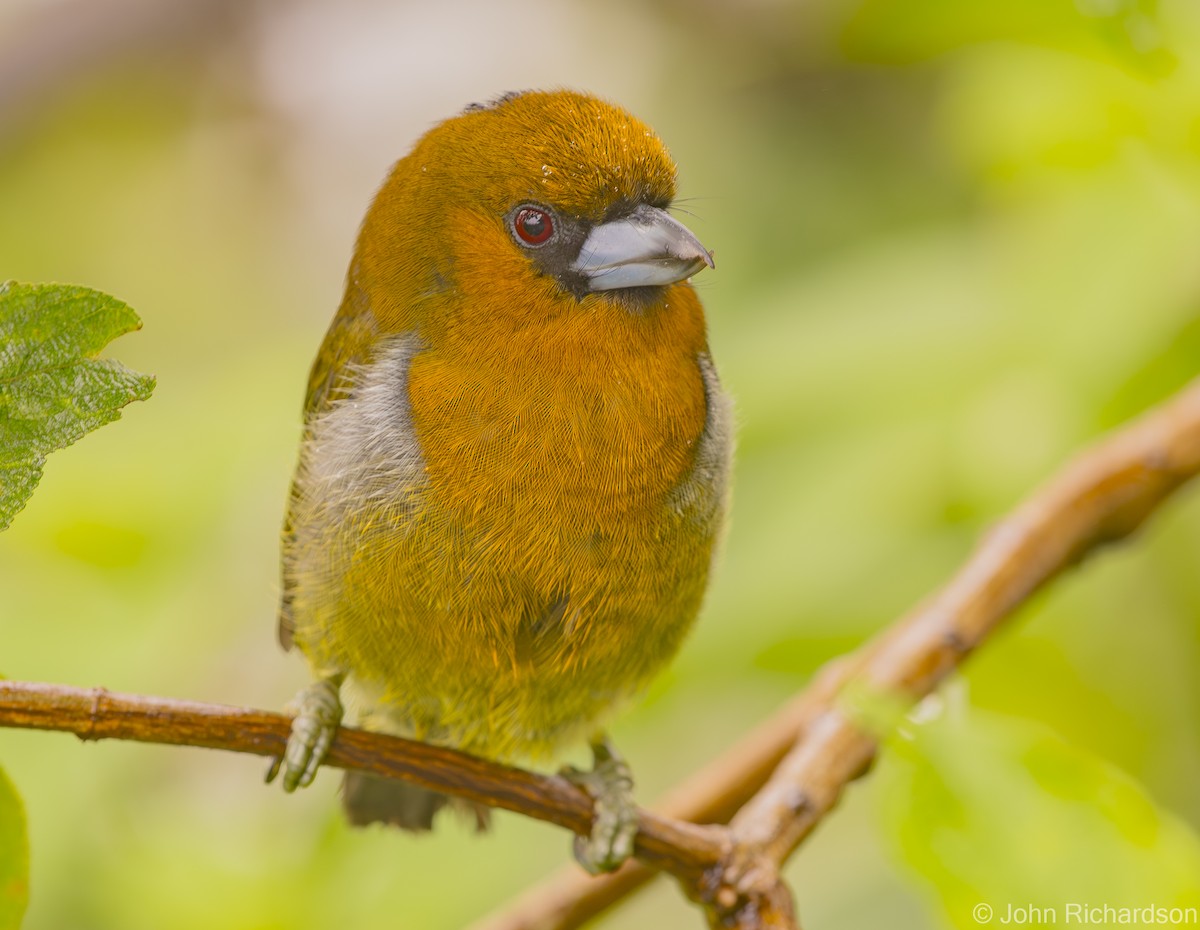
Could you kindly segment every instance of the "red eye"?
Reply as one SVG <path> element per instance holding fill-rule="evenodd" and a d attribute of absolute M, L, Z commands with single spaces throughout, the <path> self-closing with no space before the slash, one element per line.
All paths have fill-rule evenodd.
<path fill-rule="evenodd" d="M 553 235 L 554 227 L 550 214 L 534 207 L 523 207 L 517 211 L 513 221 L 514 228 L 519 238 L 528 245 L 540 245 L 544 243 Z"/>

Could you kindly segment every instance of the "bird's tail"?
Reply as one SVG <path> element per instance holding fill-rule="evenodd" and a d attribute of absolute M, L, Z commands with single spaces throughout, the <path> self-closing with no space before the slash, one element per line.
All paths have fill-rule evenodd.
<path fill-rule="evenodd" d="M 484 832 L 490 827 L 490 810 L 485 806 L 458 799 L 403 781 L 351 771 L 345 773 L 342 785 L 342 801 L 344 812 L 351 825 L 364 826 L 377 822 L 414 832 L 425 832 L 431 830 L 435 814 L 447 805 L 466 815 L 473 823 L 476 832 Z"/>

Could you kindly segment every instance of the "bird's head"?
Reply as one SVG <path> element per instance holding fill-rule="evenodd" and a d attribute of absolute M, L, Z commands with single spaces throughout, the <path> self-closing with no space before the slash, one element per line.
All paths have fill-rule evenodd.
<path fill-rule="evenodd" d="M 392 171 L 365 219 L 351 276 L 358 275 L 384 331 L 426 325 L 452 308 L 455 315 L 504 312 L 515 318 L 567 311 L 580 303 L 602 301 L 636 313 L 662 299 L 663 290 L 714 264 L 711 255 L 693 234 L 666 211 L 675 194 L 675 166 L 661 140 L 648 126 L 616 106 L 579 92 L 558 91 L 508 94 L 486 105 L 475 105 L 430 130 Z"/>

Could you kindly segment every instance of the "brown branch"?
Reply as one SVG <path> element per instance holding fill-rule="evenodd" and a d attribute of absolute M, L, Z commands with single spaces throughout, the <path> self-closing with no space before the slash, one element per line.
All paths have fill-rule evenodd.
<path fill-rule="evenodd" d="M 102 688 L 86 689 L 30 682 L 0 681 L 0 726 L 68 731 L 87 741 L 108 738 L 226 750 L 277 757 L 285 747 L 292 721 L 284 715 L 235 707 L 113 693 Z M 565 779 L 512 768 L 452 750 L 392 736 L 343 727 L 338 732 L 324 765 L 399 778 L 490 806 L 510 810 L 584 834 L 590 830 L 592 804 L 585 794 Z M 644 860 L 694 883 L 701 872 L 724 858 L 725 842 L 715 829 L 670 820 L 642 812 L 635 853 Z"/>
<path fill-rule="evenodd" d="M 739 765 L 737 747 L 687 782 L 687 796 L 664 803 L 661 810 L 676 818 L 705 822 L 746 804 L 733 822 L 734 850 L 755 850 L 781 864 L 835 804 L 843 788 L 868 766 L 876 745 L 837 705 L 837 692 L 845 680 L 918 698 L 928 693 L 1026 599 L 1058 574 L 1106 544 L 1131 534 L 1176 488 L 1200 472 L 1200 383 L 1199 379 L 1160 406 L 1077 457 L 991 531 L 947 585 L 832 671 L 823 671 L 809 688 L 756 731 L 747 760 Z M 654 874 L 643 865 L 631 863 L 614 875 L 589 880 L 565 872 L 530 890 L 502 912 L 474 926 L 478 930 L 574 930 L 643 885 Z M 730 912 L 742 896 L 737 887 L 755 878 L 733 858 L 710 899 Z M 775 764 L 771 760 L 784 760 L 766 787 L 750 802 Z"/>

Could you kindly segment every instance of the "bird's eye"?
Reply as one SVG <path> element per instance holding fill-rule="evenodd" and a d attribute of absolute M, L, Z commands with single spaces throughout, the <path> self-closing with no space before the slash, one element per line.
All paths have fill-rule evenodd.
<path fill-rule="evenodd" d="M 554 233 L 554 224 L 551 215 L 544 210 L 530 206 L 519 208 L 513 218 L 513 227 L 518 237 L 523 243 L 533 246 L 541 245 L 548 241 Z"/>

